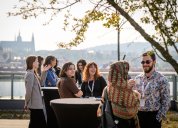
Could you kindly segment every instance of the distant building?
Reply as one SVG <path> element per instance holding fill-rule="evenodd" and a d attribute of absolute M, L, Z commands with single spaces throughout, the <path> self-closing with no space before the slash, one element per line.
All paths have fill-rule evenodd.
<path fill-rule="evenodd" d="M 14 41 L 0 41 L 0 48 L 2 52 L 3 50 L 3 53 L 10 53 L 12 57 L 13 56 L 23 56 L 34 53 L 35 51 L 35 45 L 34 34 L 32 34 L 32 36 L 31 41 L 23 41 L 21 36 L 20 33 L 19 31 L 19 34 L 16 39 L 16 36 Z"/>
<path fill-rule="evenodd" d="M 34 54 L 35 52 L 35 43 L 34 34 L 32 34 L 31 41 L 23 41 L 19 31 L 19 33 L 17 37 L 15 37 L 14 41 L 0 41 L 0 67 L 6 65 L 8 61 L 9 62 L 16 61 L 20 61 L 24 59 L 27 56 L 31 54 Z"/>

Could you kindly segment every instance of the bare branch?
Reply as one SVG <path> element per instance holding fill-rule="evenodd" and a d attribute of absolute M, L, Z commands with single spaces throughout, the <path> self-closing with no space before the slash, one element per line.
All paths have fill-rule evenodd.
<path fill-rule="evenodd" d="M 166 58 L 167 62 L 168 62 L 173 66 L 177 73 L 178 73 L 178 69 L 177 65 L 178 65 L 176 60 L 168 53 L 170 52 L 168 52 L 160 45 L 159 44 L 159 43 L 152 38 L 145 32 L 141 26 L 139 26 L 137 22 L 128 15 L 128 13 L 127 13 L 117 4 L 112 0 L 107 0 L 109 4 L 111 4 L 114 8 L 118 10 L 122 16 L 124 16 L 135 29 L 149 42 L 155 47 L 156 47 L 159 52 L 161 53 L 164 58 Z"/>
<path fill-rule="evenodd" d="M 153 49 L 156 54 L 162 61 L 167 62 L 166 59 L 162 58 L 158 53 L 156 49 L 156 48 L 151 45 Z"/>
<path fill-rule="evenodd" d="M 25 1 L 23 1 L 27 4 L 25 5 L 20 8 L 19 9 L 18 11 L 13 13 L 14 12 L 8 12 L 8 15 L 11 16 L 17 16 L 21 15 L 25 16 L 24 19 L 27 19 L 28 17 L 35 16 L 35 19 L 37 15 L 38 16 L 37 12 L 36 14 L 35 12 L 34 15 L 31 15 L 31 13 L 36 11 L 43 12 L 45 14 L 47 10 L 57 11 L 55 12 L 57 13 L 61 12 L 60 11 L 68 8 L 79 2 L 79 0 L 77 0 L 75 1 L 74 2 L 64 6 L 65 7 L 55 7 L 52 5 L 49 7 L 43 5 L 45 4 L 40 5 L 42 6 L 38 5 L 37 5 L 33 3 L 30 3 Z M 16 9 L 18 9 L 17 6 Z M 52 14 L 55 15 L 57 14 Z"/>
<path fill-rule="evenodd" d="M 171 0 L 172 1 L 168 0 L 168 3 L 170 5 L 172 11 L 173 11 L 174 17 L 176 18 L 175 20 L 178 20 L 178 18 L 177 18 L 177 13 L 178 13 L 177 11 L 177 8 L 178 6 L 177 6 L 177 0 Z M 175 6 L 175 11 L 173 6 Z M 174 3 L 174 2 L 176 2 Z M 174 5 L 174 4 L 176 4 Z M 175 5 L 176 5 L 176 6 Z"/>
<path fill-rule="evenodd" d="M 163 34 L 165 32 L 162 31 L 162 27 L 160 22 L 158 18 L 156 18 L 156 17 L 153 13 L 148 3 L 145 1 L 145 4 L 153 18 L 153 20 L 157 23 L 160 30 L 161 38 L 162 36 L 163 41 L 166 51 L 168 51 L 168 48 L 166 42 L 167 42 Z"/>
<path fill-rule="evenodd" d="M 178 47 L 177 49 L 176 43 L 173 43 L 172 45 L 177 53 L 178 53 Z"/>

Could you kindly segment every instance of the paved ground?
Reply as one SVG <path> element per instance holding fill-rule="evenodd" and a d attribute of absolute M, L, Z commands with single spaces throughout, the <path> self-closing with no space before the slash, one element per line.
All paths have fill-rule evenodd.
<path fill-rule="evenodd" d="M 29 120 L 22 120 L 8 119 L 0 119 L 0 128 L 28 128 L 28 126 Z"/>

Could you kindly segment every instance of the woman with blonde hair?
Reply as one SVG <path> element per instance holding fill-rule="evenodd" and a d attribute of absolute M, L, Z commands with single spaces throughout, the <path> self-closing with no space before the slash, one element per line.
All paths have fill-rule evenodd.
<path fill-rule="evenodd" d="M 81 88 L 81 89 L 83 93 L 83 97 L 101 97 L 102 93 L 102 92 L 104 88 L 107 84 L 105 80 L 100 74 L 97 64 L 95 62 L 92 62 L 88 63 L 85 67 L 85 68 L 83 72 L 83 82 Z"/>

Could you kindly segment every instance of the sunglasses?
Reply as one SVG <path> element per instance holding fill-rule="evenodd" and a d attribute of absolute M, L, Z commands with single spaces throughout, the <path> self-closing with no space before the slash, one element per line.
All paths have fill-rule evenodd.
<path fill-rule="evenodd" d="M 149 64 L 153 61 L 149 60 L 145 60 L 147 61 L 141 61 L 141 64 L 146 64 L 144 63 Z"/>

